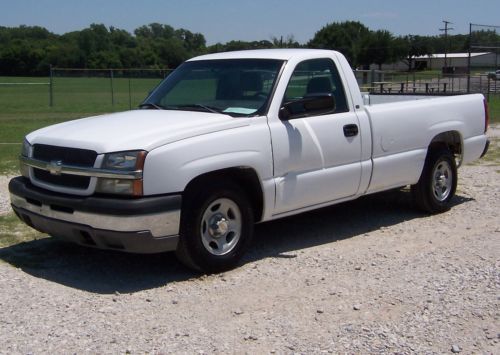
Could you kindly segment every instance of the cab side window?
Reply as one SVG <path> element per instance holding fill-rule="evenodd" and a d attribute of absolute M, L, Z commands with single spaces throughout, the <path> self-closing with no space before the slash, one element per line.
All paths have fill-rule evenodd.
<path fill-rule="evenodd" d="M 345 94 L 340 77 L 333 61 L 327 58 L 304 61 L 298 64 L 293 73 L 287 87 L 284 98 L 284 103 L 286 103 L 301 99 L 308 96 L 312 96 L 322 94 L 331 94 L 335 100 L 335 108 L 334 113 L 345 112 L 349 111 Z"/>

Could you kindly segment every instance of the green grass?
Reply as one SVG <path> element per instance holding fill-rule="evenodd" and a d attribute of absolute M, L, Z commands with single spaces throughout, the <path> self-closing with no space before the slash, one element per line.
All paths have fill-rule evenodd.
<path fill-rule="evenodd" d="M 56 260 L 58 256 L 58 251 L 43 250 L 43 240 L 50 237 L 37 231 L 29 227 L 19 220 L 15 214 L 12 212 L 6 215 L 0 215 L 0 262 L 4 262 L 9 263 L 19 268 L 29 267 L 38 269 L 43 268 L 45 262 L 49 259 Z M 51 253 L 56 255 L 50 255 Z"/>
<path fill-rule="evenodd" d="M 46 236 L 22 223 L 14 213 L 10 213 L 6 215 L 0 215 L 0 248 L 2 248 L 18 244 L 24 242 L 26 242 L 46 237 Z"/>
<path fill-rule="evenodd" d="M 500 123 L 500 94 L 495 94 L 497 95 L 490 95 L 489 101 L 488 103 L 490 118 L 490 123 Z"/>
<path fill-rule="evenodd" d="M 53 83 L 53 107 L 49 105 L 49 85 L 0 85 L 0 143 L 17 143 L 17 145 L 11 144 L 0 144 L 0 174 L 14 173 L 17 169 L 17 159 L 20 149 L 20 144 L 27 133 L 43 127 L 73 119 L 104 113 L 128 110 L 137 106 L 158 83 L 161 79 L 137 79 L 115 78 L 113 82 L 113 99 L 111 93 L 111 82 L 109 78 L 61 78 L 55 77 Z M 17 77 L 0 77 L 0 83 L 48 83 L 49 78 Z"/>
<path fill-rule="evenodd" d="M 61 118 L 69 114 L 70 118 L 97 113 L 120 111 L 136 107 L 158 83 L 161 79 L 137 79 L 115 78 L 113 82 L 113 96 L 111 92 L 111 82 L 109 78 L 89 78 L 85 77 L 71 78 L 63 78 L 55 77 L 53 81 L 53 107 L 49 106 L 50 98 L 48 85 L 0 85 L 0 102 L 2 106 L 1 118 L 27 119 L 36 117 L 49 118 Z M 48 83 L 48 78 L 14 77 L 0 77 L 0 83 Z"/>
<path fill-rule="evenodd" d="M 0 144 L 0 175 L 4 175 L 11 174 L 18 171 L 19 166 L 18 161 L 18 156 L 20 152 L 21 148 L 21 144 Z"/>
<path fill-rule="evenodd" d="M 474 162 L 473 164 L 476 165 L 491 165 L 500 166 L 500 139 L 492 137 L 491 139 L 490 137 L 490 146 L 488 151 L 486 155 L 479 161 Z"/>

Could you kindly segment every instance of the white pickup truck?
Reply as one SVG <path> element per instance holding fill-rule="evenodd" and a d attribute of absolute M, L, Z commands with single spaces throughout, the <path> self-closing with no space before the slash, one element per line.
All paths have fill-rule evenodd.
<path fill-rule="evenodd" d="M 480 94 L 410 100 L 366 105 L 350 66 L 342 54 L 334 51 L 302 49 L 278 49 L 233 52 L 205 55 L 188 60 L 163 81 L 136 110 L 70 121 L 41 129 L 26 135 L 20 159 L 21 176 L 12 179 L 9 185 L 12 207 L 21 220 L 39 231 L 87 246 L 132 252 L 147 253 L 175 250 L 180 260 L 190 267 L 206 272 L 215 272 L 235 267 L 250 242 L 254 223 L 271 220 L 338 203 L 376 192 L 411 185 L 417 206 L 430 213 L 446 211 L 457 187 L 457 166 L 477 159 L 486 153 L 488 117 L 486 102 Z"/>

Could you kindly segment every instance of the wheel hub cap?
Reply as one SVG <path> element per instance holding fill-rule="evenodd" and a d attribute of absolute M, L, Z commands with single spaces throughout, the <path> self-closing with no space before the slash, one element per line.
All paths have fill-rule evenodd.
<path fill-rule="evenodd" d="M 201 240 L 204 246 L 209 253 L 218 256 L 228 254 L 238 245 L 242 232 L 242 214 L 238 205 L 233 200 L 226 198 L 219 198 L 210 203 L 207 207 L 202 216 L 200 228 Z"/>
<path fill-rule="evenodd" d="M 222 216 L 218 215 L 213 217 L 209 228 L 209 232 L 211 236 L 216 238 L 221 236 L 227 234 L 229 227 L 228 221 Z"/>
<path fill-rule="evenodd" d="M 447 178 L 444 174 L 440 175 L 437 179 L 437 185 L 441 187 L 445 187 L 447 183 Z"/>
<path fill-rule="evenodd" d="M 447 199 L 451 192 L 453 180 L 451 167 L 448 162 L 442 160 L 436 167 L 434 171 L 434 176 L 432 184 L 433 193 L 435 197 L 438 201 L 443 201 Z"/>

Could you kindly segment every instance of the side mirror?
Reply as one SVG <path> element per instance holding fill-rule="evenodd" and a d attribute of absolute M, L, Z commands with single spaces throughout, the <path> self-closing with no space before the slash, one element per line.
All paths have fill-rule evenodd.
<path fill-rule="evenodd" d="M 282 120 L 287 120 L 314 115 L 318 115 L 330 113 L 335 110 L 335 99 L 330 93 L 326 94 L 315 94 L 310 96 L 306 96 L 300 99 L 284 103 L 279 112 L 279 118 Z"/>

